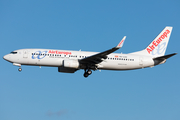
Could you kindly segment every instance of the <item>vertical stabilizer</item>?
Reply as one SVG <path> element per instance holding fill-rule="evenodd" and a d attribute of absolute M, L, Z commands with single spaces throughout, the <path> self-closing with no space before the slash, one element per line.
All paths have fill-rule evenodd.
<path fill-rule="evenodd" d="M 141 51 L 132 53 L 133 54 L 143 55 L 152 56 L 153 58 L 157 57 L 164 56 L 169 40 L 172 30 L 173 27 L 172 27 L 166 26 L 168 27 L 165 27 L 163 31 L 146 47 L 147 48 Z"/>

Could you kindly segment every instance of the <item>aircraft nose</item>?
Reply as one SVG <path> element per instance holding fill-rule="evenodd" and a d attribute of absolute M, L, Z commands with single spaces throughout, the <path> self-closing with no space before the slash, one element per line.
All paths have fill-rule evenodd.
<path fill-rule="evenodd" d="M 3 56 L 3 58 L 4 60 L 8 60 L 9 56 L 10 55 L 7 55 Z"/>

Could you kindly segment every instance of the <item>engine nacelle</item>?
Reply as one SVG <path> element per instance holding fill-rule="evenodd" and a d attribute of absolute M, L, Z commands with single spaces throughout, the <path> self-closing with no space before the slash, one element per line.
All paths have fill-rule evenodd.
<path fill-rule="evenodd" d="M 63 63 L 64 67 L 69 68 L 77 68 L 75 69 L 79 68 L 79 62 L 76 60 L 64 60 Z"/>
<path fill-rule="evenodd" d="M 68 68 L 62 67 L 58 67 L 58 72 L 69 73 L 73 73 L 77 71 L 77 69 L 73 68 Z"/>

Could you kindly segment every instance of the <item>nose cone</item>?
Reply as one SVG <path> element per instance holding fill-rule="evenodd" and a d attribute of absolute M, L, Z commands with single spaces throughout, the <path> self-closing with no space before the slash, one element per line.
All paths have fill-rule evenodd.
<path fill-rule="evenodd" d="M 9 55 L 5 55 L 4 57 L 3 55 L 3 59 L 7 61 L 9 61 Z"/>

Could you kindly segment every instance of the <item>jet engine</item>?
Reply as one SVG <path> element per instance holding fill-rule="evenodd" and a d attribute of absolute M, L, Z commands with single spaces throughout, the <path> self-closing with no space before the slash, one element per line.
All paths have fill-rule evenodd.
<path fill-rule="evenodd" d="M 79 68 L 79 64 L 78 60 L 64 60 L 63 62 L 63 66 L 66 68 L 74 68 L 78 69 Z"/>

